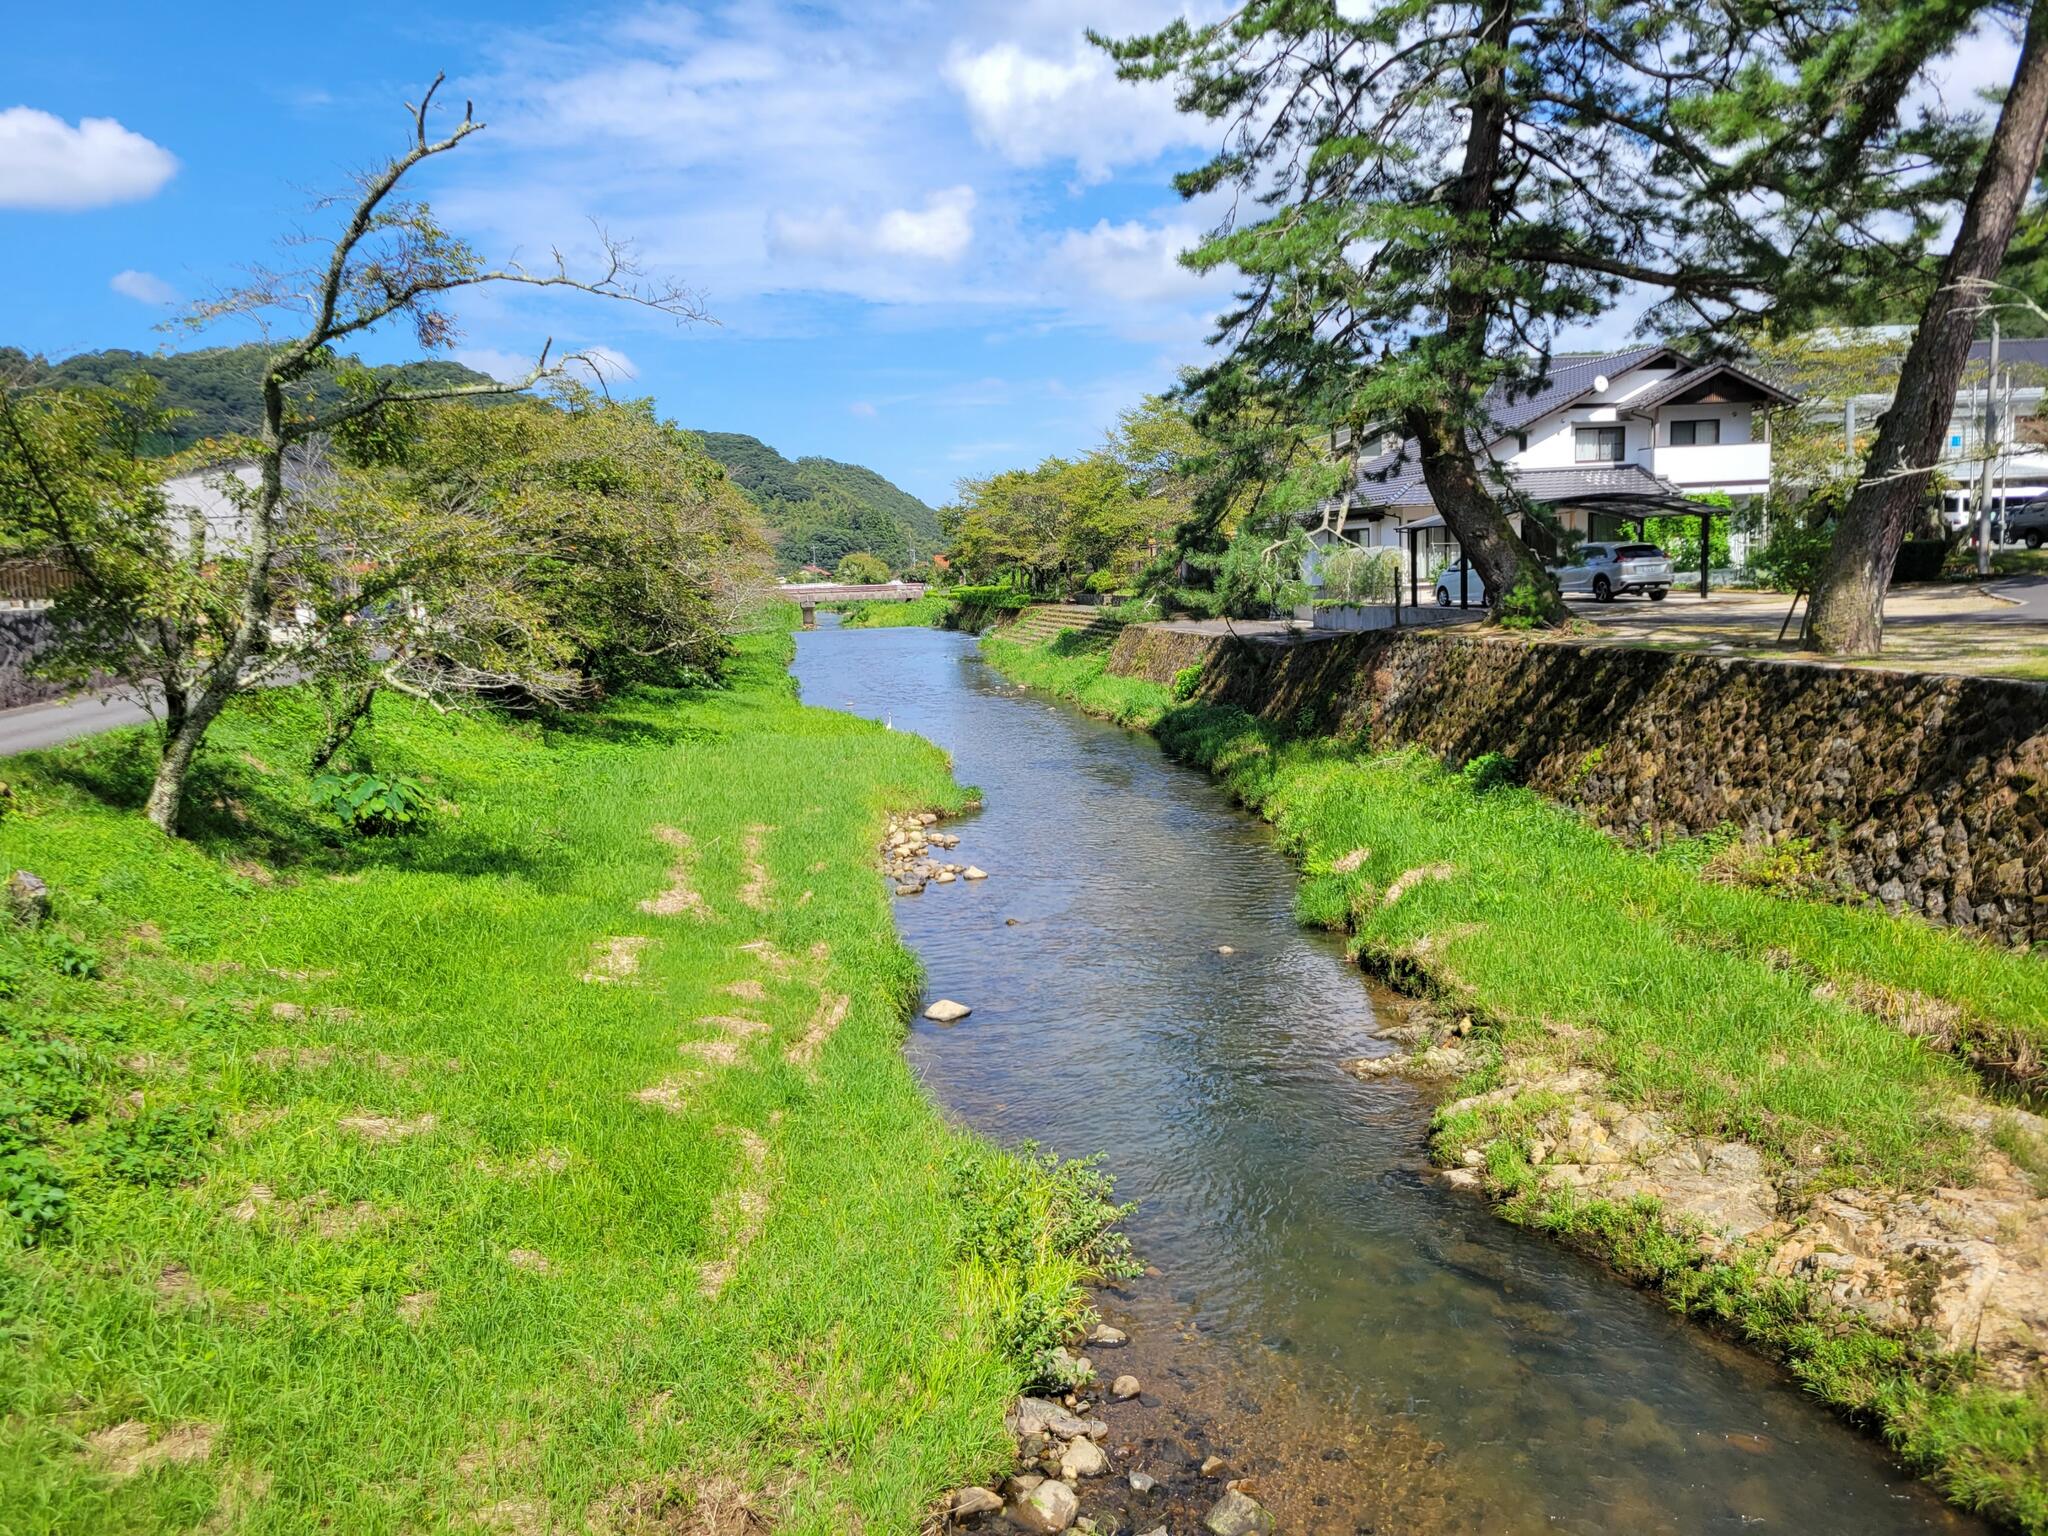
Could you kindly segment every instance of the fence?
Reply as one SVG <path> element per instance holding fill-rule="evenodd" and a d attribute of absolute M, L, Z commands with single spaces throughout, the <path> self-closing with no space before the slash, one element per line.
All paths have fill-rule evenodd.
<path fill-rule="evenodd" d="M 0 557 L 0 606 L 17 607 L 44 607 L 76 582 L 76 574 L 58 562 L 28 557 Z"/>

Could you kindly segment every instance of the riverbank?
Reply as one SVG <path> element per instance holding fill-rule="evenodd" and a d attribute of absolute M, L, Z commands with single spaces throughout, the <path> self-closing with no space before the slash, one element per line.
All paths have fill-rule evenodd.
<path fill-rule="evenodd" d="M 1364 961 L 1429 1000 L 1405 1035 L 1421 1066 L 1459 1079 L 1433 1147 L 1452 1180 L 1486 1188 L 1502 1212 L 1596 1250 L 1688 1311 L 1725 1322 L 1851 1416 L 1880 1424 L 1905 1459 L 1959 1502 L 2029 1529 L 2048 1528 L 2048 1406 L 2040 1394 L 2042 1153 L 2037 1119 L 2008 1109 L 1951 1047 L 1983 1026 L 2005 1040 L 2030 1040 L 2047 1015 L 2048 977 L 2038 960 L 1882 914 L 1767 895 L 1717 867 L 1711 839 L 1638 854 L 1522 790 L 1494 785 L 1505 764 L 1453 775 L 1417 754 L 1374 755 L 1354 743 L 1289 735 L 1233 709 L 1174 699 L 1172 686 L 1109 674 L 1100 648 L 1019 646 L 995 637 L 983 651 L 1006 674 L 1158 735 L 1172 752 L 1210 769 L 1273 823 L 1307 872 L 1299 903 L 1305 920 L 1350 929 Z"/>
<path fill-rule="evenodd" d="M 305 699 L 292 689 L 239 702 L 208 748 L 189 841 L 167 843 L 136 815 L 149 748 L 132 732 L 8 761 L 0 859 L 49 883 L 48 920 L 0 934 L 0 1275 L 13 1342 L 0 1365 L 0 1500 L 11 1530 L 336 1529 L 913 1531 L 943 1492 L 1011 1465 L 1004 1415 L 1046 1351 L 1084 1320 L 1087 1262 L 1114 1262 L 1096 1182 L 1002 1155 L 944 1123 L 900 1053 L 919 972 L 895 936 L 872 848 L 889 812 L 965 805 L 941 752 L 919 738 L 794 701 L 785 635 L 746 641 L 726 690 L 634 693 L 556 725 L 444 718 L 388 700 L 364 746 L 381 771 L 412 777 L 435 805 L 418 834 L 361 839 L 307 806 Z"/>

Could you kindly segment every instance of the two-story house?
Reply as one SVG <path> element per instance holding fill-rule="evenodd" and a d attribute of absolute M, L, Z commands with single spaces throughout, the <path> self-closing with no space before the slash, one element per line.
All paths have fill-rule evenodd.
<path fill-rule="evenodd" d="M 1795 402 L 1783 389 L 1731 363 L 1697 364 L 1678 351 L 1657 344 L 1614 353 L 1556 356 L 1543 386 L 1528 394 L 1498 393 L 1488 401 L 1492 427 L 1483 447 L 1522 495 L 1547 507 L 1559 527 L 1594 540 L 1617 538 L 1649 517 L 1713 515 L 1692 497 L 1719 491 L 1739 502 L 1766 493 L 1771 479 L 1766 408 Z M 1348 493 L 1324 507 L 1313 537 L 1320 546 L 1336 541 L 1400 550 L 1414 585 L 1458 550 L 1427 490 L 1414 442 L 1387 438 L 1373 457 L 1361 457 Z M 1517 531 L 1541 553 L 1557 554 L 1549 530 L 1515 516 Z"/>

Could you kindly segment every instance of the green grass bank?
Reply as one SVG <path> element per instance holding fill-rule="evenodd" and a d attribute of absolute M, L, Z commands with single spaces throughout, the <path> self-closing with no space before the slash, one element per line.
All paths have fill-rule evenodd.
<path fill-rule="evenodd" d="M 2048 1055 L 2048 966 L 2040 959 L 1877 911 L 1789 898 L 1745 882 L 1775 872 L 1721 868 L 1731 845 L 1709 837 L 1644 855 L 1507 781 L 1512 766 L 1483 760 L 1456 772 L 1415 751 L 1375 752 L 1369 743 L 1284 734 L 1237 710 L 1200 702 L 1198 673 L 1169 687 L 1109 674 L 1105 649 L 1073 638 L 1031 647 L 985 636 L 984 655 L 1006 675 L 1158 737 L 1170 753 L 1217 774 L 1245 805 L 1271 821 L 1305 873 L 1297 904 L 1302 921 L 1347 930 L 1362 961 L 1406 990 L 1428 996 L 1435 1017 L 1478 1025 L 1469 1040 L 1449 1039 L 1461 1077 L 1453 1101 L 1577 1068 L 1598 1075 L 1602 1094 L 1659 1116 L 1684 1135 L 1751 1145 L 1780 1189 L 1917 1194 L 1973 1182 L 1993 1155 L 2048 1180 L 2048 1152 L 2004 1106 L 2017 1091 L 2001 1071 Z M 1558 1096 L 1508 1094 L 1437 1119 L 1433 1150 L 1448 1165 L 1482 1157 L 1481 1180 L 1505 1215 L 1591 1249 L 1688 1312 L 1720 1323 L 1780 1360 L 1817 1395 L 1883 1432 L 1909 1464 L 1962 1504 L 2029 1531 L 2048 1531 L 2048 1397 L 2038 1376 L 2016 1389 L 1992 1379 L 1972 1352 L 1945 1349 L 1924 1330 L 1874 1329 L 1809 1282 L 1772 1271 L 1773 1229 L 1749 1243 L 1706 1243 L 1652 1200 L 1593 1199 L 1540 1181 L 1538 1136 Z"/>
<path fill-rule="evenodd" d="M 152 750 L 132 731 L 9 761 L 0 860 L 48 880 L 55 910 L 42 928 L 0 933 L 0 1509 L 9 1532 L 147 1531 L 915 1531 L 938 1493 L 1009 1464 L 1002 1414 L 1044 1347 L 1078 1319 L 1087 1269 L 1119 1259 L 1095 1177 L 996 1152 L 949 1127 L 921 1093 L 899 1050 L 919 974 L 894 934 L 874 852 L 886 809 L 956 809 L 966 799 L 938 749 L 913 736 L 796 703 L 777 634 L 746 641 L 728 689 L 637 692 L 557 725 L 441 717 L 388 701 L 364 744 L 379 770 L 411 775 L 439 805 L 418 834 L 366 839 L 308 808 L 306 700 L 287 690 L 241 702 L 208 743 L 187 842 L 167 842 L 136 815 Z"/>
<path fill-rule="evenodd" d="M 849 628 L 901 627 L 936 627 L 942 625 L 955 606 L 950 596 L 932 593 L 912 601 L 858 600 L 827 606 L 843 615 L 842 625 Z"/>

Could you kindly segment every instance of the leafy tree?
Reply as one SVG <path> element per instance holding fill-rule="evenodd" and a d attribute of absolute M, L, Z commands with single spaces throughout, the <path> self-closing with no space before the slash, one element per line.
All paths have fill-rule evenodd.
<path fill-rule="evenodd" d="M 849 584 L 874 584 L 887 582 L 890 578 L 889 566 L 876 556 L 864 551 L 856 551 L 842 556 L 835 569 L 835 577 L 839 582 Z"/>
<path fill-rule="evenodd" d="M 176 428 L 152 380 L 138 377 L 119 387 L 56 388 L 12 383 L 0 389 L 0 539 L 14 552 L 51 561 L 70 574 L 50 613 L 57 646 L 39 662 L 39 669 L 66 682 L 85 683 L 109 677 L 134 687 L 162 708 L 167 734 L 190 718 L 193 695 L 220 664 L 236 628 L 239 595 L 246 581 L 246 551 L 198 511 L 171 507 L 161 480 L 166 469 L 200 469 L 202 462 L 151 461 L 145 447 Z M 258 681 L 287 657 L 276 648 L 242 662 L 248 681 Z M 229 509 L 247 496 L 247 487 L 231 479 L 221 501 Z"/>
<path fill-rule="evenodd" d="M 1971 341 L 1992 294 L 2040 167 L 2048 133 L 2048 0 L 2033 0 L 2013 82 L 1988 143 L 1950 252 L 1902 366 L 1897 393 L 1881 424 L 1858 483 L 1836 524 L 1829 550 L 1817 573 L 1807 619 L 1807 637 L 1816 648 L 1835 655 L 1876 655 L 1882 647 L 1884 599 L 1901 546 L 1934 475 Z M 1882 51 L 1889 37 L 1881 31 L 1868 38 L 1868 47 Z M 1915 72 L 1925 58 L 1910 61 Z"/>
<path fill-rule="evenodd" d="M 440 225 L 426 205 L 398 196 L 406 177 L 424 162 L 451 151 L 483 127 L 470 112 L 438 139 L 428 132 L 439 78 L 411 111 L 412 138 L 405 150 L 360 180 L 358 194 L 320 261 L 305 271 L 256 270 L 248 284 L 200 307 L 189 317 L 195 326 L 226 317 L 292 317 L 297 332 L 271 350 L 260 381 L 258 426 L 248 446 L 256 481 L 239 506 L 242 524 L 230 563 L 238 576 L 229 611 L 215 616 L 203 667 L 179 676 L 166 696 L 164 749 L 146 805 L 147 817 L 166 832 L 175 832 L 186 779 L 195 755 L 219 711 L 251 681 L 261 653 L 282 651 L 273 617 L 279 598 L 279 567 L 293 505 L 286 464 L 312 445 L 395 406 L 448 398 L 512 393 L 550 376 L 545 346 L 531 375 L 517 385 L 433 383 L 415 386 L 357 371 L 337 375 L 344 397 L 339 404 L 320 405 L 308 385 L 335 372 L 336 349 L 393 321 L 408 323 L 422 349 L 449 347 L 458 334 L 447 304 L 450 296 L 481 287 L 508 284 L 571 290 L 646 306 L 682 319 L 698 317 L 692 296 L 672 285 L 643 286 L 625 248 L 606 239 L 604 270 L 589 278 L 573 275 L 558 258 L 551 270 L 490 266 Z"/>

